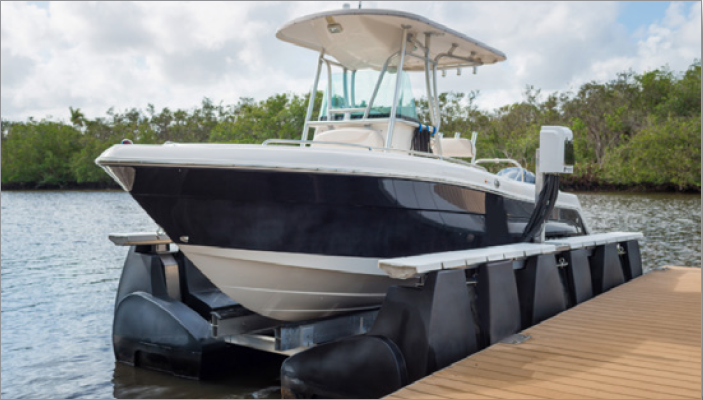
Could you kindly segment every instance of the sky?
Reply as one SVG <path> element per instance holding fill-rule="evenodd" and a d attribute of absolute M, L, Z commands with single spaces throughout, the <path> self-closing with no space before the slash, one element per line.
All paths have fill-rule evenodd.
<path fill-rule="evenodd" d="M 0 59 L 1 91 L 0 115 L 3 119 L 19 121 L 29 117 L 70 121 L 69 107 L 80 108 L 88 118 L 104 117 L 107 110 L 145 109 L 149 103 L 157 108 L 188 109 L 199 106 L 205 96 L 217 103 L 236 104 L 241 96 L 262 100 L 273 94 L 287 92 L 302 94 L 310 91 L 316 68 L 316 53 L 275 39 L 276 29 L 291 19 L 318 12 L 342 8 L 345 1 L 307 2 L 2 2 L 0 6 L 1 55 Z M 613 80 L 618 72 L 632 70 L 639 73 L 667 66 L 674 71 L 685 71 L 701 54 L 701 2 L 478 2 L 402 2 L 362 1 L 362 8 L 393 9 L 415 13 L 470 36 L 508 55 L 505 62 L 479 68 L 477 75 L 449 73 L 438 80 L 439 92 L 479 90 L 476 106 L 487 111 L 522 100 L 526 85 L 541 89 L 543 96 L 556 91 L 576 91 L 584 82 Z M 412 82 L 419 96 L 425 88 L 419 75 Z M 358 1 L 348 1 L 356 9 Z"/>

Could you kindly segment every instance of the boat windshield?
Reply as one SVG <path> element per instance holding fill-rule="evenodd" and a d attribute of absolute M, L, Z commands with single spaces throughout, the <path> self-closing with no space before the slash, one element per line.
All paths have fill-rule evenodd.
<path fill-rule="evenodd" d="M 376 84 L 379 78 L 380 72 L 373 70 L 361 70 L 356 72 L 336 73 L 332 74 L 331 85 L 332 99 L 331 108 L 336 110 L 355 109 L 350 115 L 351 119 L 359 119 L 363 117 L 365 111 L 359 111 L 358 108 L 366 108 L 372 96 Z M 369 118 L 390 118 L 393 100 L 396 78 L 396 71 L 386 71 L 369 113 Z M 401 79 L 397 110 L 397 117 L 418 121 L 417 112 L 409 77 L 405 71 L 401 71 Z M 319 120 L 327 120 L 327 102 L 330 96 L 327 89 L 324 95 Z M 333 113 L 333 120 L 342 120 L 345 114 Z"/>

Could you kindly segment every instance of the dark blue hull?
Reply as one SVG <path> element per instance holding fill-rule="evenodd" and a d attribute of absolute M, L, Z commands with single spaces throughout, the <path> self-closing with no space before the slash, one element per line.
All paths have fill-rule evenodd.
<path fill-rule="evenodd" d="M 387 177 L 299 172 L 213 168 L 186 168 L 137 166 L 131 193 L 136 200 L 176 243 L 183 243 L 186 237 L 188 244 L 237 249 L 358 257 L 389 258 L 427 253 L 468 249 L 517 242 L 522 232 L 517 229 L 526 223 L 535 205 L 528 202 L 506 198 L 495 194 L 452 185 Z M 575 210 L 556 209 L 547 228 L 548 234 L 562 236 L 583 234 L 580 217 Z"/>

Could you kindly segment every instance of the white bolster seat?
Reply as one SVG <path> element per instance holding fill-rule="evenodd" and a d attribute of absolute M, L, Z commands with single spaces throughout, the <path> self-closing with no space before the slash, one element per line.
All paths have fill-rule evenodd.
<path fill-rule="evenodd" d="M 384 141 L 382 136 L 378 131 L 370 129 L 354 128 L 342 128 L 323 132 L 315 136 L 313 141 L 330 142 L 346 143 L 365 146 L 376 147 L 384 147 Z M 336 148 L 353 149 L 364 150 L 353 146 L 349 146 L 321 143 L 317 144 L 313 143 L 312 147 Z"/>
<path fill-rule="evenodd" d="M 463 158 L 473 157 L 475 153 L 475 149 L 473 144 L 470 140 L 463 138 L 441 138 L 441 148 L 442 156 L 449 157 L 465 157 Z"/>

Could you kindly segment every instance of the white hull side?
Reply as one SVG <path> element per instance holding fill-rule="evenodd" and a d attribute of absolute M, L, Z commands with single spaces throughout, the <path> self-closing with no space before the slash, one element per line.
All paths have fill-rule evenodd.
<path fill-rule="evenodd" d="M 203 246 L 179 245 L 182 251 L 221 291 L 248 309 L 267 317 L 279 320 L 292 321 L 315 319 L 342 313 L 372 308 L 381 304 L 389 286 L 394 284 L 413 285 L 415 280 L 393 280 L 378 268 L 378 260 L 370 258 L 346 257 L 227 249 Z"/>

